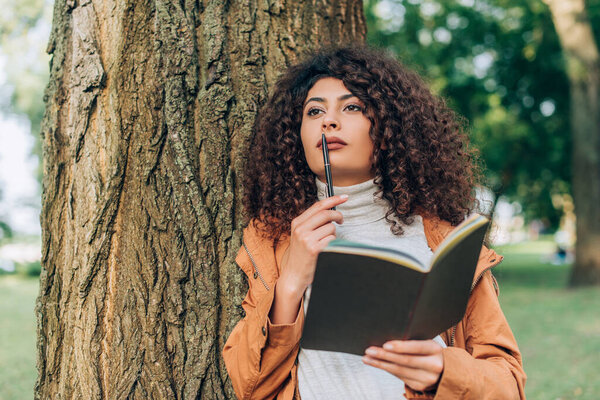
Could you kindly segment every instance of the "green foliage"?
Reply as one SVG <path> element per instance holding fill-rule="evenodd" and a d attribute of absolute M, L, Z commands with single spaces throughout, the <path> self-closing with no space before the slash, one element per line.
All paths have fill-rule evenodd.
<path fill-rule="evenodd" d="M 29 277 L 39 277 L 41 273 L 41 263 L 38 259 L 38 261 L 30 262 L 24 264 L 20 266 L 17 266 L 17 271 L 22 270 L 25 275 Z"/>
<path fill-rule="evenodd" d="M 14 111 L 27 115 L 37 132 L 43 115 L 44 107 L 42 93 L 49 76 L 48 69 L 49 57 L 45 54 L 46 30 L 43 24 L 48 25 L 49 21 L 48 9 L 50 4 L 43 0 L 22 0 L 17 2 L 5 0 L 0 0 L 0 6 L 3 11 L 0 15 L 0 48 L 6 63 L 4 70 L 6 74 L 6 79 L 12 90 L 11 104 Z"/>
<path fill-rule="evenodd" d="M 2 213 L 0 213 L 0 245 L 6 239 L 10 239 L 13 235 L 13 231 L 9 225 L 6 221 L 6 217 L 7 216 Z M 2 199 L 2 188 L 0 188 L 0 202 Z"/>
<path fill-rule="evenodd" d="M 6 271 L 0 268 L 0 275 L 10 275 L 27 278 L 30 277 L 39 277 L 41 273 L 41 263 L 39 260 L 37 261 L 21 263 L 16 263 L 14 271 Z"/>
<path fill-rule="evenodd" d="M 371 0 L 365 2 L 369 43 L 389 50 L 407 65 L 421 74 L 437 94 L 445 98 L 451 106 L 470 121 L 472 142 L 477 147 L 486 166 L 487 185 L 499 195 L 504 195 L 523 203 L 528 217 L 546 217 L 553 225 L 557 224 L 560 212 L 551 205 L 551 194 L 570 191 L 570 169 L 569 89 L 561 50 L 549 10 L 541 0 L 452 0 L 446 1 L 420 0 Z M 599 0 L 588 1 L 592 20 L 600 22 Z"/>
<path fill-rule="evenodd" d="M 41 144 L 39 139 L 40 127 L 44 112 L 43 92 L 49 78 L 49 55 L 45 52 L 49 33 L 52 8 L 52 0 L 22 0 L 16 1 L 0 0 L 0 49 L 0 55 L 3 72 L 1 77 L 5 82 L 5 87 L 0 88 L 2 109 L 11 113 L 25 115 L 29 120 L 32 134 L 37 138 L 34 153 L 41 158 Z M 41 166 L 37 176 L 41 180 Z"/>
<path fill-rule="evenodd" d="M 0 241 L 5 238 L 11 238 L 12 236 L 12 230 L 10 226 L 7 223 L 0 220 Z"/>

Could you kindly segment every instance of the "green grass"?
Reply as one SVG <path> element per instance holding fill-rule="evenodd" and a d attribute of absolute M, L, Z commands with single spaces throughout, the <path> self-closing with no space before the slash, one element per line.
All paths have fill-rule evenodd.
<path fill-rule="evenodd" d="M 37 375 L 36 366 L 36 352 L 35 348 L 36 334 L 36 325 L 34 311 L 35 302 L 38 292 L 39 284 L 37 278 L 25 278 L 24 275 L 14 274 L 16 275 L 0 276 L 0 400 L 17 400 L 33 398 L 33 389 Z"/>
<path fill-rule="evenodd" d="M 600 399 L 600 288 L 566 289 L 569 269 L 567 265 L 552 265 L 547 261 L 554 248 L 552 241 L 541 241 L 500 247 L 495 249 L 506 258 L 493 270 L 500 284 L 500 302 L 516 337 L 523 355 L 525 370 L 528 376 L 526 391 L 529 400 L 571 400 Z M 33 388 L 37 374 L 35 366 L 35 328 L 34 305 L 38 290 L 38 281 L 23 273 L 0 276 L 0 400 L 29 399 L 33 397 Z"/>
<path fill-rule="evenodd" d="M 570 269 L 568 265 L 553 265 L 547 261 L 554 248 L 551 241 L 540 241 L 533 243 L 526 243 L 502 247 L 495 249 L 506 257 L 494 271 L 500 285 L 500 302 L 516 337 L 523 356 L 525 370 L 528 376 L 526 392 L 529 399 L 600 399 L 600 288 L 566 289 Z"/>

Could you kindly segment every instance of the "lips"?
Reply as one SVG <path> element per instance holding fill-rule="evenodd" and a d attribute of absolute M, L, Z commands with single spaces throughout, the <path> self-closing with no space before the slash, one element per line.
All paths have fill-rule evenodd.
<path fill-rule="evenodd" d="M 342 139 L 335 136 L 331 136 L 327 137 L 326 135 L 327 146 L 329 150 L 333 150 L 338 149 L 346 145 L 347 143 L 343 140 Z M 322 145 L 321 139 L 319 139 L 317 144 L 317 148 L 321 149 Z"/>

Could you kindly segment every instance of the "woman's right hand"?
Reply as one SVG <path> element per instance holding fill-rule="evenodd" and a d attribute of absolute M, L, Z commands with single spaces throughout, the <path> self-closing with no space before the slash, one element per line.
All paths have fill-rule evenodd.
<path fill-rule="evenodd" d="M 274 307 L 271 311 L 272 322 L 279 323 L 294 322 L 300 301 L 307 287 L 312 283 L 318 255 L 327 245 L 331 240 L 335 239 L 335 226 L 332 222 L 343 223 L 343 215 L 338 211 L 330 209 L 347 201 L 348 195 L 340 196 L 334 196 L 318 201 L 291 222 L 291 229 L 290 244 L 282 259 L 281 273 L 276 285 L 275 300 Z"/>

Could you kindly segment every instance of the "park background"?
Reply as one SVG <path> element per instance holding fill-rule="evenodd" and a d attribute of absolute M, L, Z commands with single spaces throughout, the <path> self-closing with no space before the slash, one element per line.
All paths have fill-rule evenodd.
<path fill-rule="evenodd" d="M 531 399 L 595 399 L 600 397 L 600 292 L 598 283 L 572 285 L 576 216 L 572 190 L 573 172 L 572 147 L 573 119 L 567 57 L 557 34 L 550 8 L 542 0 L 498 1 L 459 0 L 449 1 L 407 0 L 364 1 L 368 44 L 386 49 L 423 76 L 433 91 L 442 96 L 466 120 L 473 144 L 480 150 L 481 162 L 485 169 L 486 185 L 480 196 L 487 211 L 493 213 L 494 226 L 490 233 L 491 244 L 506 258 L 494 271 L 500 285 L 500 301 L 521 349 L 528 378 L 526 392 Z M 32 398 L 36 379 L 36 323 L 34 308 L 39 289 L 41 243 L 39 218 L 42 174 L 40 128 L 44 113 L 44 89 L 48 82 L 50 57 L 46 51 L 52 23 L 52 2 L 42 0 L 1 1 L 3 12 L 0 19 L 0 399 Z M 590 25 L 597 44 L 600 36 L 600 1 L 585 2 Z"/>

